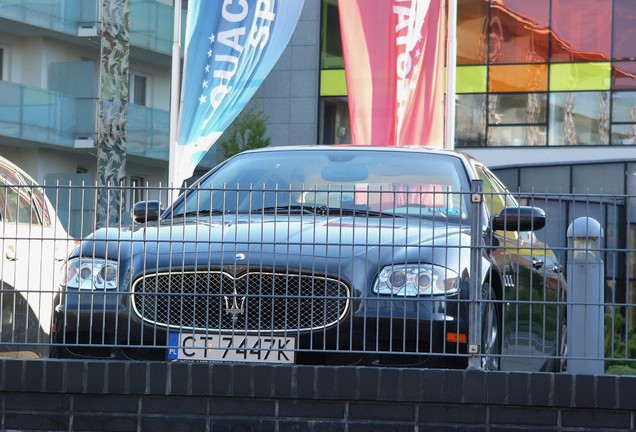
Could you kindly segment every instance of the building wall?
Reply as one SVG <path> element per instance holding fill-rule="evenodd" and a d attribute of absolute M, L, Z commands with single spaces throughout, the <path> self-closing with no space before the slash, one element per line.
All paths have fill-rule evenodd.
<path fill-rule="evenodd" d="M 296 145 L 317 143 L 317 106 L 319 90 L 319 69 L 318 65 L 320 33 L 320 0 L 305 0 L 303 9 L 299 22 L 287 48 L 251 102 L 260 106 L 268 118 L 268 135 L 271 139 L 272 145 Z"/>
<path fill-rule="evenodd" d="M 267 131 L 271 146 L 280 146 L 314 144 L 319 143 L 317 134 L 318 126 L 319 76 L 320 30 L 320 14 L 321 0 L 305 0 L 302 12 L 295 30 L 287 47 L 248 105 L 244 109 L 260 109 L 266 117 Z M 203 165 L 210 167 L 223 159 L 221 146 L 215 144 L 203 161 Z M 223 142 L 223 135 L 219 142 Z"/>

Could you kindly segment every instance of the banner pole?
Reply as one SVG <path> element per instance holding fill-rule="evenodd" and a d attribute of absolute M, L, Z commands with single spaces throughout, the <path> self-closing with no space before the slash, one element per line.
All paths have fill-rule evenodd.
<path fill-rule="evenodd" d="M 171 80 L 170 116 L 169 149 L 169 166 L 168 181 L 169 195 L 168 200 L 171 204 L 177 196 L 181 185 L 174 184 L 177 177 L 176 167 L 176 162 L 178 139 L 178 126 L 180 91 L 180 72 L 181 50 L 181 0 L 174 0 L 174 15 L 173 36 L 172 57 Z"/>
<path fill-rule="evenodd" d="M 447 45 L 446 72 L 446 92 L 445 115 L 445 137 L 444 148 L 452 150 L 455 148 L 455 127 L 456 105 L 455 96 L 456 98 L 456 67 L 457 45 L 456 29 L 457 25 L 457 0 L 448 0 Z"/>

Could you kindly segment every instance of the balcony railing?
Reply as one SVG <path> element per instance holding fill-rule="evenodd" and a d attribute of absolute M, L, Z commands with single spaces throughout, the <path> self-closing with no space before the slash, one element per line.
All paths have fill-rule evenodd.
<path fill-rule="evenodd" d="M 161 110 L 133 104 L 128 104 L 128 110 L 127 133 L 127 153 L 133 155 L 164 160 L 168 160 L 169 156 L 169 134 L 170 116 L 168 111 Z"/>
<path fill-rule="evenodd" d="M 0 17 L 15 21 L 50 30 L 77 36 L 82 34 L 78 30 L 93 26 L 96 28 L 100 19 L 99 0 L 76 0 L 72 2 L 61 0 L 5 0 L 0 3 Z M 130 41 L 131 45 L 164 54 L 170 54 L 172 45 L 173 27 L 173 7 L 153 0 L 130 0 Z M 184 12 L 182 28 L 185 28 L 186 15 Z"/>
<path fill-rule="evenodd" d="M 72 148 L 76 138 L 96 139 L 96 99 L 76 98 L 64 94 L 26 86 L 0 80 L 0 136 L 6 136 Z M 169 112 L 137 105 L 129 104 L 127 130 L 127 152 L 132 155 L 164 160 L 168 160 L 169 126 Z"/>
<path fill-rule="evenodd" d="M 77 130 L 86 130 L 86 126 L 79 126 L 77 122 L 78 99 L 59 93 L 3 81 L 0 81 L 0 93 L 2 97 L 0 101 L 0 135 L 53 144 L 72 148 Z"/>

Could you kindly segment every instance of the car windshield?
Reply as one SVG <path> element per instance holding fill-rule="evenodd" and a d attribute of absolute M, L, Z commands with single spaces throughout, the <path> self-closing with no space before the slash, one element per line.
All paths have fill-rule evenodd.
<path fill-rule="evenodd" d="M 451 155 L 423 152 L 329 149 L 321 151 L 293 150 L 243 153 L 224 164 L 192 188 L 186 191 L 184 200 L 177 203 L 171 216 L 255 213 L 285 213 L 331 212 L 412 217 L 432 217 L 458 221 L 466 219 L 468 211 L 464 194 L 469 191 L 467 176 L 460 159 Z"/>

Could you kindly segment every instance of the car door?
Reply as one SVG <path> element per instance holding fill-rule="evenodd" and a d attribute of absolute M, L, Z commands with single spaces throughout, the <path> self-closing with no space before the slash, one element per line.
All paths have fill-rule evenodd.
<path fill-rule="evenodd" d="M 534 245 L 526 241 L 523 233 L 511 230 L 489 233 L 493 237 L 488 241 L 492 246 L 491 250 L 500 272 L 503 286 L 501 295 L 502 337 L 502 369 L 511 369 L 538 370 L 542 368 L 546 358 L 538 353 L 543 350 L 545 332 L 543 328 L 545 309 L 542 305 L 545 298 L 544 277 L 540 271 L 541 267 L 536 265 Z M 489 218 L 499 214 L 504 208 L 518 206 L 518 204 L 506 189 L 486 167 L 477 164 L 475 168 L 479 178 L 483 181 L 484 202 Z M 512 364 L 519 361 L 524 364 Z M 539 302 L 536 306 L 532 302 Z"/>
<path fill-rule="evenodd" d="M 538 342 L 533 347 L 536 353 L 545 357 L 555 356 L 560 354 L 559 340 L 565 321 L 564 303 L 566 299 L 566 286 L 563 274 L 563 269 L 553 251 L 544 243 L 537 239 L 533 232 L 519 233 L 524 243 L 528 245 L 531 255 L 532 264 L 540 281 L 540 289 L 539 293 L 541 297 L 531 299 L 534 303 L 532 316 L 534 324 L 534 340 Z M 537 321 L 543 324 L 538 325 Z"/>
<path fill-rule="evenodd" d="M 46 208 L 42 191 L 32 184 L 27 184 L 25 179 L 14 166 L 7 164 L 2 161 L 0 165 L 0 249 L 1 253 L 0 272 L 1 289 L 0 294 L 1 305 L 0 314 L 2 326 L 2 349 L 6 352 L 20 353 L 26 351 L 39 355 L 44 354 L 47 350 L 48 336 L 50 329 L 54 295 L 56 288 L 56 265 L 55 252 L 56 248 L 50 215 Z"/>

